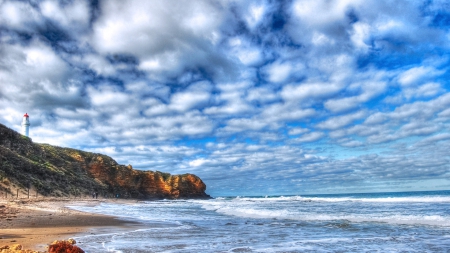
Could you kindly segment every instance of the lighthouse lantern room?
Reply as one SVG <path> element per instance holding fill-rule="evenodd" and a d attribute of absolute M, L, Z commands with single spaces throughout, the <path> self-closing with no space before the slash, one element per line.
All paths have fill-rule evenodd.
<path fill-rule="evenodd" d="M 29 120 L 29 116 L 26 112 L 24 116 L 23 115 L 22 125 L 21 123 L 22 129 L 22 135 L 24 135 L 28 137 L 29 135 L 29 128 L 30 124 Z"/>

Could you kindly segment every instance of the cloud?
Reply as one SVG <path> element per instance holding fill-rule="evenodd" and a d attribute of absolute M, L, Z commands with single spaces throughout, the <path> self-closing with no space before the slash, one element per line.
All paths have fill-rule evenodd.
<path fill-rule="evenodd" d="M 210 83 L 200 83 L 192 84 L 187 91 L 180 92 L 172 94 L 170 108 L 179 111 L 187 111 L 194 108 L 199 106 L 203 106 L 209 102 L 210 98 Z"/>
<path fill-rule="evenodd" d="M 363 118 L 367 114 L 363 111 L 359 111 L 354 113 L 340 116 L 333 117 L 329 119 L 318 124 L 317 127 L 321 129 L 325 129 L 334 130 L 348 125 L 352 123 L 356 120 Z"/>
<path fill-rule="evenodd" d="M 54 83 L 62 81 L 66 76 L 69 69 L 67 65 L 58 54 L 53 51 L 52 48 L 46 45 L 42 41 L 34 40 L 26 46 L 22 45 L 14 45 L 2 44 L 2 51 L 4 52 L 1 63 L 3 76 L 11 87 L 26 86 L 31 82 L 37 83 L 47 81 Z M 16 80 L 17 76 L 21 79 Z"/>
<path fill-rule="evenodd" d="M 33 31 L 33 25 L 38 24 L 40 25 L 43 21 L 38 10 L 37 10 L 32 6 L 28 4 L 23 2 L 10 1 L 6 1 L 1 3 L 0 8 L 0 24 L 15 29 L 25 31 Z"/>
<path fill-rule="evenodd" d="M 116 68 L 109 62 L 103 57 L 93 54 L 89 54 L 91 55 L 86 55 L 84 56 L 82 62 L 83 60 L 88 67 L 88 68 L 94 71 L 98 75 L 103 75 L 107 76 L 110 75 L 110 76 L 115 74 L 116 72 Z"/>
<path fill-rule="evenodd" d="M 102 14 L 93 26 L 92 43 L 95 49 L 102 54 L 129 54 L 139 59 L 139 69 L 148 73 L 149 77 L 156 80 L 164 80 L 168 77 L 173 78 L 181 74 L 187 68 L 196 69 L 201 68 L 213 75 L 222 75 L 234 70 L 220 50 L 213 50 L 220 41 L 220 26 L 226 14 L 222 12 L 219 4 L 213 4 L 209 1 L 187 2 L 180 2 L 176 1 L 148 3 L 133 0 L 128 2 L 114 1 L 103 1 L 101 6 Z"/>
<path fill-rule="evenodd" d="M 291 100 L 301 100 L 313 98 L 321 98 L 329 96 L 335 94 L 343 88 L 341 84 L 335 83 L 328 83 L 315 82 L 311 83 L 307 83 L 298 85 L 288 85 L 284 87 L 281 93 L 282 98 L 288 101 Z"/>
<path fill-rule="evenodd" d="M 357 22 L 353 25 L 353 32 L 351 36 L 351 42 L 352 40 L 354 46 L 359 50 L 365 53 L 366 52 L 370 49 L 370 27 L 367 23 Z"/>
<path fill-rule="evenodd" d="M 265 122 L 259 121 L 252 119 L 240 118 L 242 119 L 232 119 L 227 122 L 227 125 L 223 130 L 227 132 L 231 132 L 235 133 L 236 132 L 261 130 L 268 125 Z"/>
<path fill-rule="evenodd" d="M 251 102 L 255 102 L 255 101 L 263 103 L 271 102 L 276 100 L 280 98 L 279 97 L 273 89 L 272 87 L 256 87 L 248 90 L 246 100 Z"/>
<path fill-rule="evenodd" d="M 63 6 L 60 2 L 53 0 L 45 0 L 40 5 L 40 9 L 42 14 L 45 18 L 50 19 L 62 26 L 72 29 L 85 29 L 89 25 L 90 13 L 89 5 L 87 1 L 81 0 L 71 2 Z"/>
<path fill-rule="evenodd" d="M 309 129 L 297 127 L 295 128 L 293 128 L 289 130 L 288 134 L 291 135 L 297 135 L 305 133 L 310 131 Z"/>
<path fill-rule="evenodd" d="M 124 164 L 132 164 L 135 168 L 180 173 L 196 172 L 205 181 L 212 195 L 297 194 L 308 191 L 362 191 L 373 189 L 401 190 L 418 182 L 431 182 L 447 178 L 449 113 L 448 60 L 448 28 L 444 21 L 448 19 L 443 2 L 401 1 L 394 3 L 387 1 L 332 0 L 279 2 L 273 1 L 139 1 L 52 1 L 26 2 L 3 0 L 0 6 L 0 122 L 19 131 L 22 114 L 29 112 L 32 126 L 30 132 L 34 141 L 106 153 Z"/>
<path fill-rule="evenodd" d="M 231 54 L 236 58 L 243 64 L 247 66 L 255 66 L 260 65 L 263 61 L 265 57 L 263 52 L 260 48 L 253 44 L 244 37 L 236 37 L 229 40 L 229 46 L 231 49 Z"/>
<path fill-rule="evenodd" d="M 292 121 L 304 119 L 315 115 L 316 111 L 310 108 L 306 109 L 299 108 L 290 104 L 286 103 L 278 103 L 267 106 L 262 113 L 262 118 L 269 122 L 275 122 Z"/>
<path fill-rule="evenodd" d="M 113 111 L 129 103 L 130 103 L 129 96 L 128 96 L 122 92 L 118 91 L 113 88 L 109 86 L 103 86 L 98 89 L 90 88 L 89 87 L 87 91 L 91 100 L 91 104 L 96 107 L 102 107 L 104 110 Z"/>
<path fill-rule="evenodd" d="M 440 84 L 433 82 L 429 82 L 431 83 L 426 83 L 416 88 L 412 88 L 406 89 L 403 92 L 404 96 L 408 99 L 412 98 L 431 97 L 432 97 L 438 94 L 443 91 Z"/>
<path fill-rule="evenodd" d="M 301 136 L 294 141 L 301 142 L 311 142 L 316 141 L 323 138 L 324 137 L 324 133 L 320 132 L 311 132 L 313 133 L 308 133 Z"/>
<path fill-rule="evenodd" d="M 254 2 L 247 7 L 248 14 L 244 16 L 244 20 L 246 21 L 247 25 L 250 29 L 255 29 L 256 26 L 260 23 L 261 23 L 267 8 L 264 4 L 258 4 Z"/>
<path fill-rule="evenodd" d="M 409 69 L 401 74 L 399 76 L 399 83 L 403 86 L 409 86 L 415 84 L 416 84 L 426 78 L 426 79 L 431 78 L 439 74 L 439 71 L 438 71 L 433 68 L 420 66 L 421 67 L 416 67 Z"/>
<path fill-rule="evenodd" d="M 302 63 L 282 62 L 275 62 L 273 63 L 265 66 L 263 71 L 266 75 L 269 82 L 276 83 L 281 83 L 287 81 L 291 76 L 298 77 L 304 75 L 304 66 Z"/>
<path fill-rule="evenodd" d="M 216 104 L 218 104 L 204 109 L 204 113 L 212 115 L 237 115 L 246 113 L 254 110 L 253 106 L 247 102 L 245 98 L 246 94 L 246 90 L 250 88 L 251 84 L 247 82 L 239 82 L 237 83 L 224 83 L 217 85 L 217 88 L 220 92 L 215 96 Z"/>
<path fill-rule="evenodd" d="M 385 91 L 386 87 L 387 86 L 385 82 L 374 82 L 368 81 L 354 86 L 359 86 L 358 88 L 362 90 L 361 94 L 354 96 L 348 96 L 344 98 L 335 99 L 331 99 L 325 102 L 325 107 L 329 110 L 333 112 L 341 112 L 349 110 L 359 106 L 363 103 L 369 101 L 380 94 Z"/>

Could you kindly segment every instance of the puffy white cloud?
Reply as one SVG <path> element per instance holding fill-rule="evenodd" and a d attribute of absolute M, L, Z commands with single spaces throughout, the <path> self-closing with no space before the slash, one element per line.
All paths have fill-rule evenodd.
<path fill-rule="evenodd" d="M 247 95 L 246 100 L 251 101 L 249 102 L 257 101 L 263 103 L 271 102 L 275 100 L 279 99 L 279 97 L 274 90 L 269 87 L 257 87 L 250 89 L 247 91 Z"/>
<path fill-rule="evenodd" d="M 2 59 L 0 63 L 2 67 L 1 74 L 3 83 L 5 83 L 11 87 L 29 87 L 31 83 L 37 83 L 43 81 L 49 81 L 53 83 L 61 82 L 66 76 L 69 69 L 67 64 L 61 58 L 58 54 L 53 51 L 51 47 L 38 40 L 34 40 L 28 45 L 12 45 L 4 44 L 0 45 L 2 52 Z"/>
<path fill-rule="evenodd" d="M 366 102 L 380 94 L 385 91 L 386 87 L 387 86 L 385 82 L 374 82 L 368 81 L 363 83 L 355 85 L 362 90 L 361 95 L 353 96 L 349 96 L 344 98 L 334 99 L 329 100 L 324 104 L 327 109 L 333 112 L 340 112 L 355 108 L 361 104 Z"/>
<path fill-rule="evenodd" d="M 295 128 L 289 129 L 289 130 L 288 134 L 291 135 L 297 135 L 309 132 L 310 130 L 305 128 L 297 127 Z"/>
<path fill-rule="evenodd" d="M 229 44 L 230 50 L 233 56 L 238 59 L 243 64 L 249 66 L 254 66 L 262 64 L 265 57 L 263 52 L 260 48 L 253 44 L 247 39 L 243 37 L 236 37 L 229 40 Z"/>
<path fill-rule="evenodd" d="M 5 0 L 0 2 L 0 122 L 19 131 L 21 117 L 26 111 L 31 115 L 33 140 L 109 154 L 122 163 L 131 164 L 136 168 L 166 171 L 173 173 L 194 172 L 203 178 L 213 194 L 226 192 L 237 194 L 272 189 L 278 194 L 288 189 L 300 193 L 308 189 L 347 189 L 359 191 L 388 184 L 447 177 L 448 138 L 450 101 L 447 82 L 449 59 L 441 54 L 448 51 L 448 29 L 442 25 L 436 15 L 442 7 L 443 2 L 402 1 L 393 3 L 386 1 L 332 0 L 279 2 L 273 1 L 137 1 L 101 1 L 97 4 L 81 0 L 62 2 L 49 0 L 32 3 Z M 254 180 L 262 184 L 249 186 L 248 182 Z"/>
<path fill-rule="evenodd" d="M 373 114 L 369 116 L 368 116 L 364 122 L 365 124 L 370 125 L 375 124 L 379 124 L 384 122 L 389 119 L 388 118 L 387 115 L 383 113 L 378 112 Z"/>
<path fill-rule="evenodd" d="M 241 119 L 232 119 L 227 122 L 227 126 L 225 128 L 226 131 L 237 132 L 245 131 L 250 130 L 260 130 L 268 125 L 264 122 L 259 121 L 252 119 L 247 119 L 243 118 Z"/>
<path fill-rule="evenodd" d="M 281 92 L 282 98 L 288 101 L 293 100 L 302 100 L 316 98 L 321 98 L 325 97 L 330 96 L 340 91 L 343 87 L 343 85 L 339 83 L 312 82 L 310 83 L 306 83 L 298 85 L 292 85 L 292 84 L 284 86 Z"/>
<path fill-rule="evenodd" d="M 318 128 L 323 129 L 327 129 L 334 130 L 348 125 L 352 123 L 356 120 L 360 119 L 366 116 L 366 113 L 363 111 L 359 111 L 357 112 L 340 116 L 332 117 L 318 124 L 317 125 Z"/>
<path fill-rule="evenodd" d="M 268 81 L 274 83 L 281 83 L 287 81 L 291 75 L 301 76 L 304 72 L 304 65 L 300 63 L 284 62 L 275 62 L 273 63 L 265 66 L 264 69 L 264 73 L 266 73 Z"/>
<path fill-rule="evenodd" d="M 101 52 L 106 53 L 127 53 L 137 55 L 143 54 L 149 56 L 154 53 L 171 52 L 179 46 L 183 46 L 183 36 L 196 36 L 195 31 L 200 34 L 199 39 L 210 36 L 220 22 L 220 14 L 216 8 L 206 1 L 194 3 L 182 2 L 162 2 L 148 3 L 137 1 L 130 1 L 126 2 L 116 1 L 106 1 L 102 3 L 102 15 L 96 23 L 94 29 L 93 40 L 97 49 Z M 171 36 L 177 36 L 179 40 L 171 39 Z M 167 8 L 170 4 L 171 8 Z"/>
<path fill-rule="evenodd" d="M 346 16 L 349 10 L 354 6 L 360 5 L 361 1 L 357 0 L 335 1 L 331 1 L 321 0 L 312 2 L 305 0 L 298 0 L 294 2 L 292 7 L 293 13 L 298 20 L 307 24 L 316 29 L 325 29 L 329 26 L 335 25 L 337 23 L 345 22 Z"/>
<path fill-rule="evenodd" d="M 245 22 L 246 20 L 247 25 L 250 29 L 254 29 L 262 20 L 264 16 L 266 10 L 266 6 L 263 4 L 252 3 L 248 8 L 248 15 L 245 15 L 244 18 Z"/>
<path fill-rule="evenodd" d="M 353 25 L 353 33 L 351 36 L 351 40 L 356 48 L 361 51 L 366 52 L 369 50 L 370 46 L 370 27 L 367 23 L 357 22 Z"/>
<path fill-rule="evenodd" d="M 426 83 L 418 87 L 412 88 L 408 88 L 403 90 L 403 94 L 407 99 L 414 98 L 428 97 L 432 97 L 438 94 L 443 91 L 440 84 L 433 82 L 429 82 L 431 83 Z"/>
<path fill-rule="evenodd" d="M 342 145 L 343 147 L 347 147 L 351 148 L 363 146 L 363 143 L 360 141 L 354 140 L 350 140 L 346 139 L 344 140 L 339 144 Z"/>
<path fill-rule="evenodd" d="M 271 105 L 267 106 L 261 114 L 263 119 L 269 122 L 292 121 L 299 120 L 314 116 L 316 114 L 315 110 L 310 108 L 304 109 L 298 107 L 298 106 L 287 103 L 276 103 Z"/>
<path fill-rule="evenodd" d="M 116 70 L 116 68 L 109 62 L 103 57 L 94 54 L 90 54 L 83 57 L 83 61 L 87 64 L 89 68 L 93 70 L 99 75 L 111 75 L 115 74 Z"/>
<path fill-rule="evenodd" d="M 40 15 L 38 10 L 32 6 L 24 2 L 14 1 L 2 1 L 0 4 L 0 24 L 4 25 L 8 27 L 20 30 L 28 31 L 32 31 L 35 24 L 41 25 L 43 21 Z"/>
<path fill-rule="evenodd" d="M 311 142 L 316 141 L 324 137 L 325 134 L 321 132 L 311 132 L 313 133 L 308 133 L 301 136 L 295 139 L 295 141 L 300 142 Z"/>
<path fill-rule="evenodd" d="M 420 67 L 416 67 L 409 69 L 401 74 L 399 75 L 398 82 L 403 86 L 408 86 L 412 85 L 417 84 L 425 79 L 430 79 L 440 74 L 442 74 L 442 72 L 435 69 L 431 67 L 427 67 L 421 66 Z"/>
<path fill-rule="evenodd" d="M 220 26 L 225 16 L 219 3 L 215 4 L 209 1 L 184 2 L 172 1 L 145 2 L 135 0 L 126 2 L 118 1 L 103 1 L 101 6 L 102 14 L 93 26 L 92 43 L 96 50 L 103 54 L 130 54 L 139 59 L 139 69 L 148 72 L 149 77 L 159 80 L 164 80 L 166 74 L 172 77 L 179 75 L 187 68 L 202 68 L 211 70 L 211 74 L 217 74 L 230 67 L 224 55 L 219 51 L 213 49 L 220 40 Z M 207 61 L 214 65 L 206 64 Z"/>
<path fill-rule="evenodd" d="M 176 93 L 172 95 L 171 102 L 171 108 L 172 108 L 179 111 L 186 111 L 200 105 L 207 103 L 210 97 L 210 93 L 208 92 L 179 92 L 181 93 Z"/>
<path fill-rule="evenodd" d="M 444 141 L 450 139 L 450 134 L 448 133 L 441 133 L 425 138 L 415 145 L 420 145 L 426 143 L 433 143 L 441 141 Z"/>
<path fill-rule="evenodd" d="M 171 98 L 170 108 L 179 111 L 186 111 L 194 108 L 198 106 L 203 106 L 207 104 L 210 99 L 210 93 L 211 87 L 209 83 L 202 82 L 191 85 L 188 90 L 182 92 L 174 93 Z"/>
<path fill-rule="evenodd" d="M 89 25 L 90 15 L 89 3 L 84 0 L 78 0 L 70 2 L 64 5 L 60 2 L 55 0 L 47 0 L 40 3 L 40 9 L 43 16 L 49 19 L 53 20 L 60 25 L 72 29 L 85 29 Z"/>
<path fill-rule="evenodd" d="M 239 82 L 237 83 L 226 83 L 220 84 L 216 87 L 220 90 L 220 93 L 216 95 L 215 100 L 218 105 L 209 107 L 204 109 L 204 112 L 207 114 L 220 116 L 221 115 L 237 115 L 246 113 L 250 112 L 254 110 L 253 105 L 249 104 L 245 97 L 246 95 L 246 90 L 250 88 L 251 84 L 247 82 Z"/>
<path fill-rule="evenodd" d="M 238 101 L 231 102 L 231 101 L 222 106 L 213 106 L 205 109 L 204 111 L 206 114 L 219 115 L 231 115 L 243 113 L 253 110 L 253 108 L 245 102 L 241 100 L 236 100 Z"/>
<path fill-rule="evenodd" d="M 101 89 L 89 88 L 87 89 L 92 105 L 96 107 L 100 107 L 111 110 L 112 108 L 116 109 L 122 107 L 127 104 L 130 103 L 130 99 L 128 95 L 116 90 L 114 88 L 105 85 L 99 88 Z"/>

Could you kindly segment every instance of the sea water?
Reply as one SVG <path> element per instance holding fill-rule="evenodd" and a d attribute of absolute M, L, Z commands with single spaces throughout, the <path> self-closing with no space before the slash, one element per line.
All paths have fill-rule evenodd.
<path fill-rule="evenodd" d="M 432 192 L 380 193 L 296 196 L 232 197 L 207 200 L 169 200 L 142 202 L 131 204 L 102 203 L 96 206 L 71 206 L 75 209 L 95 213 L 114 215 L 126 220 L 140 221 L 145 225 L 138 230 L 114 233 L 114 229 L 107 233 L 84 236 L 77 238 L 79 246 L 90 253 L 99 252 L 450 252 L 450 191 Z"/>

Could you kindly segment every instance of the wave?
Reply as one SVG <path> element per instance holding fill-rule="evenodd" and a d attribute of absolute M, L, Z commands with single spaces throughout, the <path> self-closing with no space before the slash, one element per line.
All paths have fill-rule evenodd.
<path fill-rule="evenodd" d="M 238 197 L 232 198 L 217 198 L 211 201 L 228 201 L 251 202 L 266 202 L 289 201 L 300 201 L 309 202 L 313 201 L 318 202 L 381 202 L 390 203 L 399 202 L 422 203 L 450 203 L 450 196 L 419 196 L 397 197 L 336 197 L 320 197 L 298 196 L 292 196 L 284 197 L 286 196 L 272 197 Z"/>
<path fill-rule="evenodd" d="M 381 202 L 388 203 L 399 202 L 422 203 L 433 203 L 450 202 L 450 197 L 438 196 L 427 196 L 419 197 L 421 196 L 409 197 L 389 197 L 367 198 L 355 198 L 351 197 L 333 198 L 327 198 L 315 197 L 311 198 L 299 196 L 295 199 L 303 201 L 311 201 L 334 202 L 347 202 L 351 201 L 356 202 Z"/>
<path fill-rule="evenodd" d="M 450 227 L 450 216 L 445 212 L 439 211 L 448 208 L 450 204 L 450 196 L 405 196 L 395 197 L 391 196 L 361 197 L 348 196 L 342 197 L 279 196 L 267 198 L 243 197 L 229 199 L 221 199 L 196 201 L 204 210 L 213 211 L 219 214 L 244 218 L 257 219 L 271 219 L 286 220 L 309 221 L 336 221 L 363 222 L 376 222 L 397 224 L 420 225 L 426 225 Z"/>
<path fill-rule="evenodd" d="M 298 221 L 337 221 L 360 222 L 375 222 L 396 224 L 415 225 L 428 225 L 450 227 L 450 218 L 439 215 L 411 215 L 393 214 L 387 215 L 383 214 L 383 216 L 375 214 L 329 214 L 307 213 L 301 213 L 284 210 L 270 210 L 247 208 L 224 207 L 216 210 L 217 213 L 244 218 L 261 219 L 293 220 Z"/>

